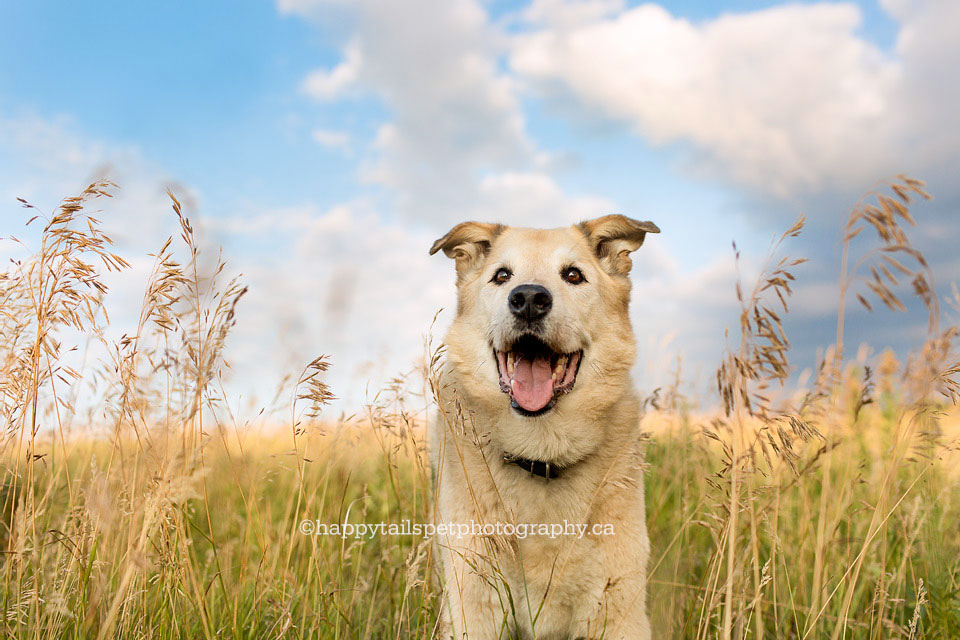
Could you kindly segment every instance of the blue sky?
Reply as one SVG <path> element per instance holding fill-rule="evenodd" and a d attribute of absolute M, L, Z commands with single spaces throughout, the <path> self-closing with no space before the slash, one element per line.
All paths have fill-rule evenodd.
<path fill-rule="evenodd" d="M 793 248 L 820 259 L 800 297 L 801 310 L 794 326 L 804 362 L 828 339 L 830 303 L 823 301 L 831 276 L 841 213 L 874 181 L 902 170 L 929 179 L 938 201 L 923 212 L 939 232 L 919 233 L 918 242 L 933 255 L 942 286 L 956 280 L 958 265 L 942 231 L 956 229 L 959 90 L 954 70 L 960 55 L 949 26 L 957 24 L 957 5 L 946 0 L 886 0 L 882 3 L 683 2 L 648 5 L 607 0 L 344 2 L 337 0 L 283 0 L 272 2 L 5 2 L 0 13 L 0 218 L 3 234 L 18 233 L 23 216 L 12 197 L 22 194 L 48 209 L 105 165 L 124 191 L 111 213 L 122 248 L 136 253 L 155 249 L 172 227 L 161 193 L 171 181 L 190 192 L 209 248 L 222 245 L 232 267 L 248 276 L 251 286 L 232 347 L 237 391 L 262 398 L 284 369 L 324 351 L 333 355 L 338 393 L 358 403 L 360 382 L 386 378 L 415 359 L 431 313 L 452 301 L 452 266 L 425 254 L 429 241 L 469 216 L 548 227 L 614 211 L 657 222 L 664 231 L 637 260 L 634 313 L 642 351 L 637 375 L 646 389 L 663 383 L 662 372 L 679 354 L 703 377 L 714 367 L 723 327 L 734 317 L 732 239 L 744 249 L 746 272 L 761 259 L 770 238 L 801 212 L 809 216 L 812 231 Z M 903 321 L 886 316 L 862 323 L 864 341 L 905 347 Z M 117 305 L 137 299 L 134 281 L 118 284 Z"/>
<path fill-rule="evenodd" d="M 312 67 L 334 62 L 338 54 L 315 29 L 297 18 L 279 15 L 272 4 L 263 2 L 171 2 L 153 3 L 103 2 L 84 5 L 68 2 L 5 3 L 2 27 L 0 89 L 7 112 L 30 111 L 49 117 L 66 115 L 75 121 L 78 132 L 119 145 L 136 145 L 145 155 L 187 183 L 210 192 L 211 201 L 228 210 L 239 201 L 269 197 L 273 188 L 289 193 L 291 198 L 336 198 L 347 193 L 330 194 L 330 187 L 351 181 L 351 174 L 335 156 L 312 143 L 308 135 L 300 135 L 305 120 L 317 118 L 315 110 L 296 90 L 302 78 Z M 356 120 L 358 131 L 372 115 L 345 110 L 328 116 L 338 124 Z M 320 187 L 315 176 L 332 172 L 335 179 Z"/>

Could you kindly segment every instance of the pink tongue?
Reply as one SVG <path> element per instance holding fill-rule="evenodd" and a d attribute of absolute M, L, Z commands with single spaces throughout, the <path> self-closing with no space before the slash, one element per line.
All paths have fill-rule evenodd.
<path fill-rule="evenodd" d="M 537 411 L 545 407 L 552 400 L 554 383 L 552 377 L 552 371 L 549 359 L 538 356 L 533 362 L 527 359 L 518 359 L 515 364 L 513 396 L 517 403 L 524 409 L 528 411 Z"/>

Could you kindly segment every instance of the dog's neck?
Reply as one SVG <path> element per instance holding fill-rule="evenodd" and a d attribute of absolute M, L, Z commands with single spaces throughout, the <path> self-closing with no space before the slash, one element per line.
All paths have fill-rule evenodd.
<path fill-rule="evenodd" d="M 558 478 L 572 465 L 563 466 L 553 463 L 514 456 L 504 452 L 502 458 L 505 463 L 515 465 L 533 475 L 541 477 L 547 480 Z"/>

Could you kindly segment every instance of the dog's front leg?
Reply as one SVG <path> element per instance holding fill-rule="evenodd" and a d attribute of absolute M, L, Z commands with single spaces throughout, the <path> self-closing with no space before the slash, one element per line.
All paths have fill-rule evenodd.
<path fill-rule="evenodd" d="M 599 638 L 606 640 L 650 640 L 651 630 L 646 610 L 646 593 L 645 576 L 633 576 L 621 576 L 608 585 L 596 614 L 589 620 L 586 626 L 587 633 L 581 637 L 590 639 Z"/>
<path fill-rule="evenodd" d="M 495 560 L 478 539 L 453 538 L 437 546 L 443 569 L 444 581 L 441 628 L 445 638 L 457 640 L 498 640 L 510 637 L 511 622 L 513 618 L 509 589 L 505 585 Z"/>
<path fill-rule="evenodd" d="M 647 612 L 647 565 L 649 554 L 649 541 L 643 516 L 644 508 L 641 492 L 632 507 L 621 510 L 621 517 L 615 528 L 615 535 L 604 536 L 598 539 L 604 575 L 604 585 L 601 590 L 597 608 L 590 614 L 583 636 L 587 638 L 603 638 L 607 640 L 651 640 L 651 630 Z M 623 502 L 609 500 L 609 505 L 618 506 Z M 613 521 L 613 516 L 606 516 L 604 521 Z M 622 517 L 630 513 L 639 515 Z"/>

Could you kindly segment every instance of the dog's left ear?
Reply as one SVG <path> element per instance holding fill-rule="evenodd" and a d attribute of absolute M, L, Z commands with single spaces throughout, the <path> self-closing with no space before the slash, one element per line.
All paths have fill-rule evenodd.
<path fill-rule="evenodd" d="M 442 250 L 446 256 L 455 260 L 458 281 L 476 266 L 489 250 L 493 240 L 505 227 L 499 224 L 475 222 L 464 222 L 455 226 L 446 234 L 434 242 L 429 252 L 431 256 Z"/>
<path fill-rule="evenodd" d="M 577 228 L 586 236 L 602 266 L 613 275 L 628 275 L 633 264 L 629 255 L 643 244 L 646 233 L 659 233 L 660 229 L 652 222 L 635 220 L 619 214 L 613 214 L 578 223 Z"/>

